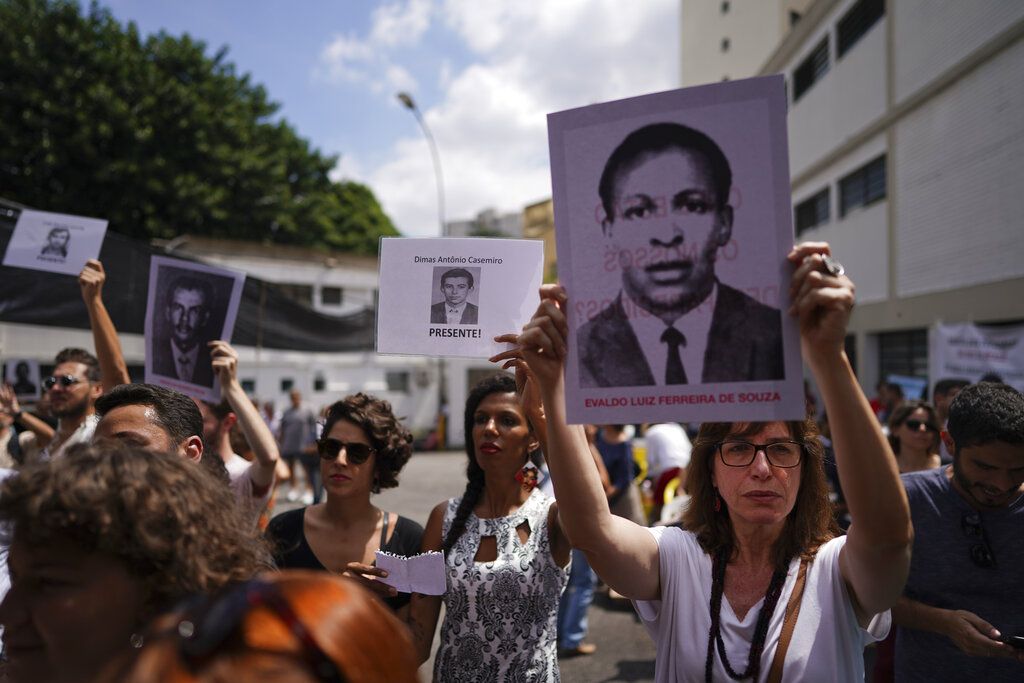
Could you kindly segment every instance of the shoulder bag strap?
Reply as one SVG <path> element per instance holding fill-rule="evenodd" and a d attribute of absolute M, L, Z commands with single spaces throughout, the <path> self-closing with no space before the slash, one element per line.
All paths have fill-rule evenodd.
<path fill-rule="evenodd" d="M 389 526 L 389 512 L 385 511 L 382 511 L 382 528 L 379 546 L 382 551 L 385 548 Z"/>
<path fill-rule="evenodd" d="M 806 558 L 801 560 L 797 578 L 791 595 L 786 607 L 783 625 L 780 637 L 767 679 L 767 683 L 781 683 L 785 655 L 792 637 L 798 617 L 803 593 L 805 585 L 808 562 Z"/>

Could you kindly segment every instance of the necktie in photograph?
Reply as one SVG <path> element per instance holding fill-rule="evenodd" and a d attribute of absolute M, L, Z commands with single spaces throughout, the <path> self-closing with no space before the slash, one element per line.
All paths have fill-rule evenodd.
<path fill-rule="evenodd" d="M 667 358 L 665 378 L 665 384 L 670 385 L 687 384 L 688 380 L 680 357 L 680 346 L 686 346 L 686 336 L 673 327 L 668 327 L 661 336 L 661 341 L 667 344 Z"/>

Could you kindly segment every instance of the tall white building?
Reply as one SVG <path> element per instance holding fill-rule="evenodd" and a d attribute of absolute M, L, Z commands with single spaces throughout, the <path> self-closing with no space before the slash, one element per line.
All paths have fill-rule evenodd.
<path fill-rule="evenodd" d="M 848 346 L 863 384 L 868 387 L 892 373 L 927 378 L 928 328 L 936 322 L 1024 323 L 1024 67 L 1024 3 L 995 0 L 940 2 L 925 0 L 815 0 L 756 70 L 727 74 L 732 78 L 782 72 L 787 82 L 791 177 L 797 240 L 828 240 L 859 288 Z M 709 67 L 704 82 L 721 79 L 718 70 Z"/>

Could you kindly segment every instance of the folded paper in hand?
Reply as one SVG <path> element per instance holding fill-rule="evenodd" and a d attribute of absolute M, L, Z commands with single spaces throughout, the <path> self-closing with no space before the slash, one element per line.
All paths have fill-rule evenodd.
<path fill-rule="evenodd" d="M 376 551 L 376 567 L 388 571 L 388 577 L 377 579 L 401 592 L 409 593 L 413 592 L 428 595 L 443 595 L 446 590 L 445 566 L 442 552 L 435 551 L 408 557 L 400 556 L 381 551 Z"/>

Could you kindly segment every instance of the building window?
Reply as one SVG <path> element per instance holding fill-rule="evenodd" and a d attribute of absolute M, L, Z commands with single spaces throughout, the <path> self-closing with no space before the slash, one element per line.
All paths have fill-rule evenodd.
<path fill-rule="evenodd" d="M 886 156 L 882 155 L 859 169 L 841 179 L 839 183 L 840 201 L 840 216 L 844 217 L 851 211 L 859 207 L 869 205 L 886 197 Z"/>
<path fill-rule="evenodd" d="M 724 37 L 721 41 L 721 50 L 723 53 L 728 51 L 730 47 L 730 41 L 728 37 Z"/>
<path fill-rule="evenodd" d="M 830 219 L 830 189 L 826 187 L 814 195 L 798 204 L 795 208 L 795 227 L 797 236 L 814 227 L 828 223 Z"/>
<path fill-rule="evenodd" d="M 279 283 L 277 286 L 283 294 L 294 301 L 311 306 L 313 301 L 313 287 L 310 285 L 287 283 Z"/>
<path fill-rule="evenodd" d="M 928 342 L 926 329 L 911 330 L 882 333 L 878 334 L 879 348 L 879 377 L 884 379 L 893 375 L 914 377 L 926 379 L 928 375 Z M 911 396 L 905 398 L 917 398 Z"/>
<path fill-rule="evenodd" d="M 338 306 L 342 304 L 342 287 L 324 286 L 321 289 L 321 304 L 327 306 Z"/>
<path fill-rule="evenodd" d="M 313 389 L 316 392 L 324 392 L 327 388 L 327 383 L 325 377 L 321 375 L 318 375 L 314 378 Z"/>
<path fill-rule="evenodd" d="M 389 371 L 385 373 L 385 379 L 388 391 L 396 392 L 409 393 L 410 373 L 406 371 Z"/>
<path fill-rule="evenodd" d="M 730 9 L 730 2 L 727 0 L 722 0 L 720 7 L 721 14 L 727 14 Z"/>
<path fill-rule="evenodd" d="M 282 378 L 280 381 L 280 390 L 282 393 L 286 393 L 292 390 L 294 386 L 294 380 L 291 378 Z"/>
<path fill-rule="evenodd" d="M 837 25 L 837 58 L 840 58 L 852 48 L 885 13 L 885 0 L 860 0 L 841 18 Z"/>
<path fill-rule="evenodd" d="M 247 395 L 254 395 L 256 388 L 256 380 L 251 378 L 245 378 L 241 379 L 240 383 L 243 390 Z"/>
<path fill-rule="evenodd" d="M 796 69 L 793 74 L 793 102 L 797 101 L 818 81 L 827 73 L 830 67 L 828 37 L 826 37 L 808 56 Z"/>

